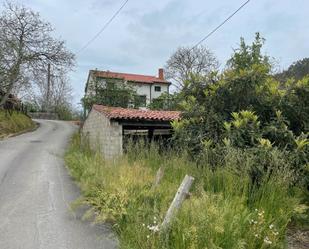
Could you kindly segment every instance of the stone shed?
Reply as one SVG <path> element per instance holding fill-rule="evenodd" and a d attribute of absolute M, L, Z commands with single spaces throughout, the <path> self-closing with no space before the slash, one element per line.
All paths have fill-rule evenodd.
<path fill-rule="evenodd" d="M 115 107 L 111 107 L 99 105 L 93 105 L 93 106 L 84 123 L 82 131 L 84 136 L 88 137 L 90 144 L 92 148 L 99 148 L 106 159 L 111 159 L 123 154 L 125 137 L 129 136 L 132 137 L 143 137 L 151 140 L 158 136 L 162 137 L 166 136 L 166 137 L 170 136 L 172 131 L 171 122 L 180 119 L 180 112 L 176 111 L 159 111 L 135 109 Z"/>

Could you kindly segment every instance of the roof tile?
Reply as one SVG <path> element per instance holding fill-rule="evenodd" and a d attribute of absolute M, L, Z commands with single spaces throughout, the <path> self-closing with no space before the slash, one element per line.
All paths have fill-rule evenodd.
<path fill-rule="evenodd" d="M 171 83 L 167 81 L 159 78 L 155 76 L 151 76 L 135 74 L 123 73 L 114 72 L 106 71 L 93 71 L 95 75 L 95 76 L 105 78 L 114 78 L 123 79 L 127 81 L 131 81 L 141 83 L 150 83 L 148 84 L 157 83 L 169 84 Z"/>
<path fill-rule="evenodd" d="M 97 105 L 95 104 L 92 108 L 108 117 L 109 119 L 126 120 L 134 120 L 155 121 L 171 121 L 180 119 L 181 113 L 182 112 L 176 111 L 162 111 L 144 110 L 128 108 L 114 107 L 105 106 L 101 105 Z"/>

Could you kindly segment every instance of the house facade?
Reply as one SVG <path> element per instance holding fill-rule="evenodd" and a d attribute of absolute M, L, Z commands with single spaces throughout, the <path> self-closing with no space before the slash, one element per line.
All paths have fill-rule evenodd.
<path fill-rule="evenodd" d="M 138 96 L 143 104 L 145 106 L 151 103 L 153 99 L 157 98 L 163 93 L 169 93 L 169 88 L 171 83 L 165 80 L 164 73 L 164 69 L 158 69 L 158 76 L 154 76 L 135 74 L 123 73 L 107 71 L 90 70 L 88 76 L 85 89 L 85 97 L 94 96 L 96 93 L 95 89 L 99 86 L 104 87 L 108 81 L 112 81 L 116 84 L 126 84 L 131 87 L 137 92 Z"/>

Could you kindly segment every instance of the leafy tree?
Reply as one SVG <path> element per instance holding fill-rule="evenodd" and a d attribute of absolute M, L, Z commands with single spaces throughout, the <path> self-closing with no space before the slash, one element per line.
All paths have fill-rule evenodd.
<path fill-rule="evenodd" d="M 256 33 L 254 43 L 253 41 L 252 45 L 246 45 L 244 38 L 240 38 L 240 46 L 238 49 L 234 50 L 234 53 L 227 63 L 228 68 L 241 72 L 241 70 L 249 69 L 250 70 L 255 65 L 259 65 L 264 67 L 268 73 L 271 69 L 271 65 L 270 60 L 268 56 L 262 54 L 262 47 L 265 41 L 265 39 L 261 37 L 259 33 Z"/>
<path fill-rule="evenodd" d="M 239 162 L 244 162 L 239 165 L 242 171 L 247 171 L 254 187 L 248 191 L 252 194 L 261 184 L 261 180 L 265 175 L 270 175 L 277 170 L 281 170 L 286 167 L 293 172 L 293 184 L 300 184 L 309 190 L 309 132 L 309 77 L 305 77 L 300 80 L 290 79 L 283 83 L 277 80 L 272 74 L 272 67 L 269 57 L 262 54 L 262 46 L 265 40 L 257 33 L 255 39 L 251 45 L 247 45 L 243 39 L 241 39 L 240 47 L 235 50 L 225 69 L 221 74 L 215 73 L 207 77 L 191 76 L 191 86 L 190 80 L 182 90 L 178 93 L 181 98 L 182 119 L 172 123 L 175 131 L 173 138 L 180 148 L 184 148 L 196 161 L 199 166 L 201 162 L 206 162 L 211 165 L 218 165 L 219 160 L 225 160 L 226 156 L 231 156 L 236 160 L 234 166 Z M 247 167 L 245 162 L 239 159 L 239 155 L 246 155 L 252 163 Z"/>
<path fill-rule="evenodd" d="M 302 132 L 309 132 L 309 76 L 305 76 L 302 80 L 297 81 L 292 79 L 286 82 L 285 86 L 286 90 L 281 102 L 280 107 L 287 118 L 289 122 L 291 128 L 298 136 Z"/>
<path fill-rule="evenodd" d="M 291 78 L 294 78 L 295 81 L 300 80 L 306 76 L 308 76 L 309 74 L 309 58 L 304 58 L 302 59 L 297 61 L 290 65 L 287 70 L 282 71 L 274 76 L 282 82 L 284 82 Z"/>
<path fill-rule="evenodd" d="M 220 75 L 214 73 L 203 78 L 195 77 L 194 82 L 199 82 L 199 84 L 192 84 L 192 88 L 187 88 L 179 93 L 184 96 L 182 106 L 184 112 L 182 121 L 175 125 L 176 129 L 175 137 L 190 148 L 197 148 L 199 151 L 202 147 L 203 140 L 210 139 L 217 143 L 222 141 L 225 133 L 223 124 L 234 119 L 232 113 L 237 113 L 246 110 L 254 112 L 259 118 L 261 125 L 264 125 L 272 119 L 279 105 L 281 98 L 284 93 L 278 88 L 279 84 L 271 75 L 271 65 L 269 58 L 262 54 L 262 46 L 265 40 L 257 33 L 255 39 L 251 45 L 247 45 L 243 39 L 241 39 L 240 47 L 235 50 L 230 60 L 228 61 L 226 70 Z"/>
<path fill-rule="evenodd" d="M 94 89 L 92 89 L 93 94 L 85 97 L 81 100 L 85 110 L 89 111 L 93 104 L 100 104 L 108 106 L 112 106 L 121 107 L 127 108 L 129 106 L 138 107 L 142 105 L 141 100 L 134 89 L 130 86 L 121 81 L 114 79 L 106 79 L 105 84 L 101 84 L 97 81 L 93 86 Z"/>
<path fill-rule="evenodd" d="M 272 79 L 271 72 L 271 65 L 269 57 L 262 54 L 262 45 L 264 44 L 264 40 L 257 32 L 254 41 L 250 46 L 246 44 L 243 38 L 241 38 L 240 47 L 234 51 L 234 53 L 227 64 L 228 68 L 223 74 L 221 86 L 218 93 L 222 99 L 223 97 L 225 105 L 222 109 L 229 113 L 236 112 L 249 109 L 255 111 L 261 119 L 261 121 L 265 121 L 269 119 L 274 112 L 274 110 L 278 104 L 276 101 L 280 101 L 273 96 L 280 96 L 277 82 Z"/>
<path fill-rule="evenodd" d="M 149 109 L 156 110 L 177 110 L 181 107 L 179 107 L 180 101 L 180 95 L 176 92 L 171 94 L 169 93 L 163 93 L 157 98 L 152 100 L 152 101 L 148 106 Z"/>

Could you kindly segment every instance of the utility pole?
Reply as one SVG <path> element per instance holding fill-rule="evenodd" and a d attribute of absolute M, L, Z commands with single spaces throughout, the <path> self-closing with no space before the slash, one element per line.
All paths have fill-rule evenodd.
<path fill-rule="evenodd" d="M 51 73 L 51 67 L 50 63 L 48 63 L 47 74 L 47 87 L 46 102 L 46 111 L 49 111 L 49 103 L 50 93 L 50 89 Z"/>

